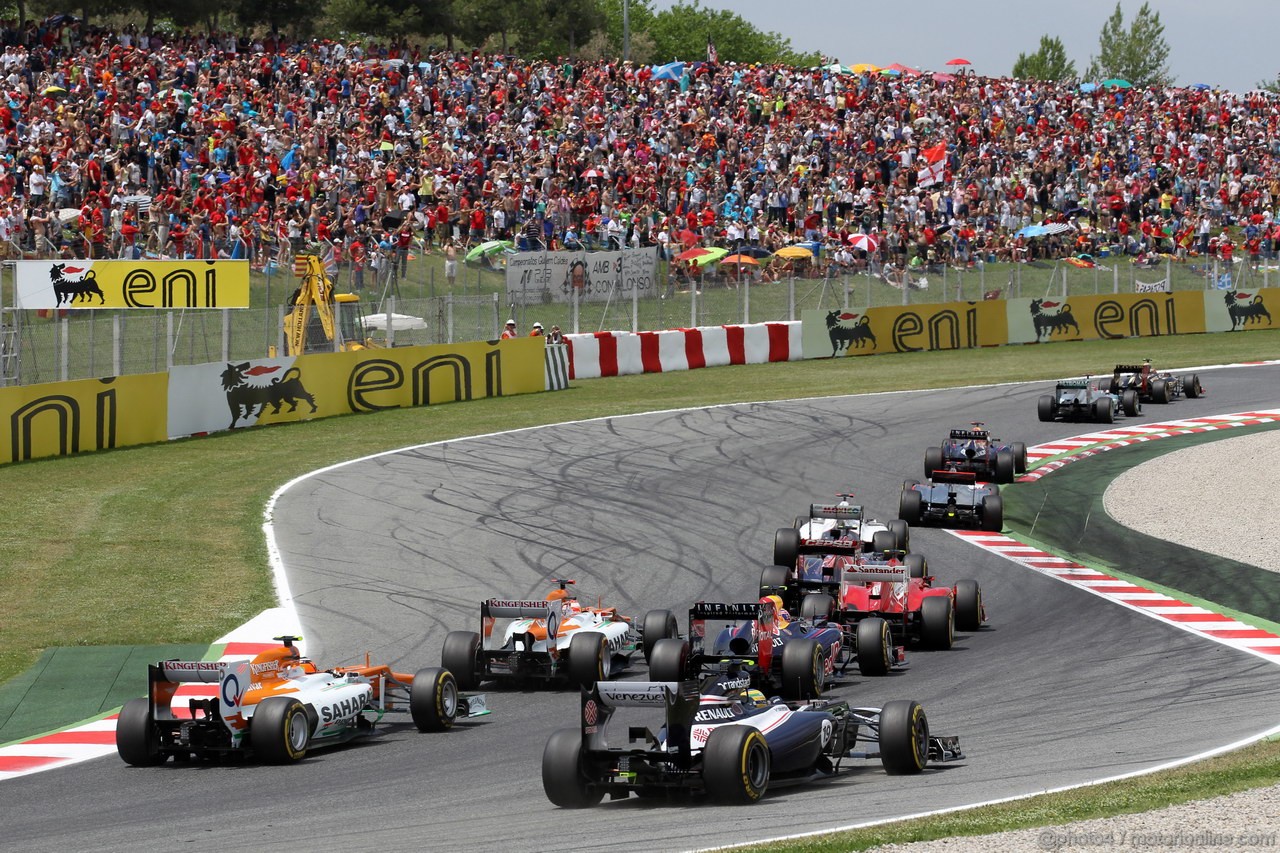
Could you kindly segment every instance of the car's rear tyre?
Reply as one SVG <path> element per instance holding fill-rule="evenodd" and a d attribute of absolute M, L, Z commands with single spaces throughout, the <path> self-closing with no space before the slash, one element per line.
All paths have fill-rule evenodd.
<path fill-rule="evenodd" d="M 305 708 L 301 702 L 291 697 L 277 696 L 265 699 L 256 706 L 250 725 L 250 741 L 253 749 L 262 762 L 269 764 L 285 764 L 295 762 L 305 757 L 310 739 L 310 723 Z"/>
<path fill-rule="evenodd" d="M 650 658 L 654 645 L 661 639 L 678 637 L 679 629 L 677 620 L 674 614 L 668 610 L 650 610 L 645 615 L 642 622 L 642 648 L 646 662 Z"/>
<path fill-rule="evenodd" d="M 1010 450 L 997 451 L 995 463 L 995 479 L 997 483 L 1012 483 L 1015 475 L 1016 463 L 1014 455 Z"/>
<path fill-rule="evenodd" d="M 882 676 L 887 674 L 891 666 L 892 645 L 888 623 L 884 619 L 877 617 L 867 617 L 858 622 L 855 631 L 855 651 L 859 672 L 865 676 Z"/>
<path fill-rule="evenodd" d="M 951 649 L 954 637 L 954 615 L 950 596 L 935 595 L 926 597 L 921 602 L 921 640 L 926 647 L 939 650 Z"/>
<path fill-rule="evenodd" d="M 759 730 L 746 725 L 730 725 L 713 728 L 702 753 L 704 785 L 709 799 L 716 803 L 726 805 L 745 805 L 758 801 L 767 790 L 771 769 L 771 758 L 767 742 Z"/>
<path fill-rule="evenodd" d="M 871 551 L 879 553 L 895 549 L 895 537 L 889 530 L 878 530 L 873 533 L 871 543 Z"/>
<path fill-rule="evenodd" d="M 554 732 L 548 740 L 542 756 L 542 779 L 544 791 L 551 802 L 562 808 L 587 808 L 598 804 L 603 796 L 603 791 L 596 788 L 584 773 L 582 749 L 583 737 L 581 730 L 565 727 Z"/>
<path fill-rule="evenodd" d="M 1055 402 L 1054 397 L 1047 395 L 1039 397 L 1038 404 L 1038 417 L 1041 422 L 1050 422 L 1054 420 L 1055 410 Z"/>
<path fill-rule="evenodd" d="M 909 578 L 923 578 L 927 577 L 928 571 L 928 566 L 926 558 L 921 554 L 908 554 L 904 559 L 904 565 L 906 566 Z"/>
<path fill-rule="evenodd" d="M 941 447 L 934 446 L 926 449 L 924 460 L 924 475 L 926 479 L 932 477 L 934 471 L 942 469 L 944 464 L 944 455 Z"/>
<path fill-rule="evenodd" d="M 1100 423 L 1113 423 L 1114 419 L 1114 404 L 1112 398 L 1108 397 L 1102 397 L 1095 400 L 1093 404 L 1093 420 Z"/>
<path fill-rule="evenodd" d="M 773 561 L 775 565 L 794 566 L 799 552 L 800 536 L 798 528 L 778 528 L 775 533 L 773 556 Z"/>
<path fill-rule="evenodd" d="M 805 700 L 818 697 L 822 694 L 824 683 L 824 667 L 821 647 L 817 640 L 801 638 L 789 641 L 782 647 L 781 662 L 782 694 L 786 699 Z"/>
<path fill-rule="evenodd" d="M 1170 402 L 1170 391 L 1168 382 L 1163 379 L 1155 379 L 1151 381 L 1151 397 L 1153 402 L 1160 404 L 1166 404 Z"/>
<path fill-rule="evenodd" d="M 145 698 L 134 698 L 124 705 L 117 719 L 115 737 L 118 754 L 128 764 L 139 767 L 152 766 L 162 763 L 164 758 L 160 751 L 160 736 L 150 712 L 150 701 Z"/>
<path fill-rule="evenodd" d="M 900 775 L 921 773 L 928 763 L 929 731 L 927 719 L 923 708 L 917 702 L 909 700 L 896 700 L 886 703 L 879 716 L 878 734 L 882 765 L 889 774 Z"/>
<path fill-rule="evenodd" d="M 1002 496 L 990 494 L 983 497 L 981 504 L 981 529 L 991 532 L 1000 532 L 1003 527 L 1003 505 Z"/>
<path fill-rule="evenodd" d="M 1019 442 L 1013 442 L 1010 447 L 1015 459 L 1015 473 L 1020 474 L 1026 473 L 1027 467 L 1027 449 L 1025 443 Z"/>
<path fill-rule="evenodd" d="M 779 565 L 765 567 L 762 571 L 760 583 L 761 590 L 767 590 L 772 591 L 779 590 L 787 586 L 790 572 L 789 566 Z"/>
<path fill-rule="evenodd" d="M 425 668 L 418 671 L 414 676 L 410 692 L 410 714 L 415 725 L 421 732 L 438 732 L 451 729 L 458 714 L 459 694 L 456 678 L 449 670 L 441 668 Z"/>
<path fill-rule="evenodd" d="M 966 632 L 980 630 L 982 621 L 982 602 L 980 586 L 976 580 L 970 579 L 958 580 L 955 586 L 955 620 L 957 629 Z"/>
<path fill-rule="evenodd" d="M 1203 395 L 1203 389 L 1197 374 L 1193 374 L 1184 379 L 1184 393 L 1189 398 L 1198 398 Z"/>
<path fill-rule="evenodd" d="M 893 534 L 895 542 L 894 548 L 904 551 L 909 551 L 910 541 L 910 531 L 909 522 L 900 518 L 888 521 L 886 526 L 889 532 Z"/>
<path fill-rule="evenodd" d="M 834 601 L 831 596 L 824 593 L 810 593 L 805 595 L 801 602 L 800 611 L 800 618 L 812 622 L 828 621 L 834 611 Z"/>
<path fill-rule="evenodd" d="M 1121 406 L 1126 416 L 1133 417 L 1138 416 L 1141 411 L 1141 406 L 1137 391 L 1133 389 L 1125 389 L 1121 395 Z"/>
<path fill-rule="evenodd" d="M 612 655 L 608 645 L 607 639 L 603 633 L 591 631 L 577 631 L 571 638 L 568 651 L 568 676 L 573 683 L 590 689 L 599 681 L 608 679 L 611 671 Z"/>
<path fill-rule="evenodd" d="M 923 512 L 923 498 L 920 492 L 905 485 L 900 498 L 899 517 L 910 525 L 920 525 Z"/>
<path fill-rule="evenodd" d="M 689 645 L 687 641 L 673 638 L 659 640 L 653 648 L 649 662 L 649 676 L 651 681 L 670 682 L 684 681 L 688 673 Z"/>
<path fill-rule="evenodd" d="M 452 673 L 460 690 L 473 690 L 479 687 L 483 679 L 483 674 L 479 660 L 480 636 L 476 632 L 454 631 L 447 634 L 443 645 L 441 663 L 443 668 Z"/>

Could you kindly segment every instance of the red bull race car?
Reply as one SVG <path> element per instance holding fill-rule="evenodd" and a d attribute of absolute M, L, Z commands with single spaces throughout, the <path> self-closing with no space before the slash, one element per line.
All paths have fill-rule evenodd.
<path fill-rule="evenodd" d="M 918 526 L 976 527 L 988 531 L 1001 531 L 1003 524 L 1003 505 L 997 484 L 979 482 L 972 472 L 937 470 L 931 479 L 922 482 L 915 480 L 905 480 L 901 494 L 899 515 L 910 524 Z"/>
<path fill-rule="evenodd" d="M 938 470 L 960 471 L 973 473 L 979 480 L 1001 483 L 1011 483 L 1017 474 L 1025 473 L 1027 464 L 1025 443 L 1002 443 L 993 437 L 982 422 L 973 422 L 970 429 L 951 429 L 947 439 L 940 446 L 930 447 L 925 450 L 924 476 L 931 479 Z"/>
<path fill-rule="evenodd" d="M 341 743 L 370 734 L 388 711 L 407 710 L 420 731 L 443 731 L 452 727 L 457 717 L 476 717 L 488 714 L 484 695 L 461 695 L 454 677 L 445 669 L 425 668 L 412 675 L 392 671 L 387 665 L 370 665 L 321 669 L 299 653 L 294 636 L 275 637 L 282 645 L 242 661 L 222 662 L 168 660 L 148 667 L 149 696 L 126 702 L 117 720 L 116 743 L 120 758 L 134 766 L 155 766 L 174 756 L 175 760 L 251 754 L 263 763 L 282 764 L 300 761 L 311 748 Z M 171 704 L 180 685 L 192 681 L 218 685 L 216 697 L 189 700 L 185 708 Z"/>
<path fill-rule="evenodd" d="M 610 606 L 584 606 L 573 591 L 575 580 L 555 579 L 556 588 L 544 600 L 490 599 L 481 603 L 480 632 L 454 631 L 447 634 L 442 651 L 442 666 L 454 673 L 462 689 L 474 689 L 487 680 L 511 680 L 523 683 L 572 683 L 586 686 L 609 678 L 616 669 L 626 668 L 635 652 L 642 651 L 647 659 L 657 640 L 678 635 L 678 622 L 669 610 L 648 611 L 639 625 Z"/>
<path fill-rule="evenodd" d="M 769 701 L 750 686 L 754 680 L 742 670 L 730 670 L 714 678 L 700 691 L 697 682 L 599 682 L 590 690 L 583 690 L 579 726 L 555 731 L 547 742 L 542 759 L 543 788 L 550 801 L 564 809 L 596 806 L 603 798 L 624 799 L 634 792 L 643 797 L 698 793 L 719 804 L 748 804 L 758 801 L 771 788 L 838 776 L 846 759 L 878 759 L 889 774 L 919 774 L 933 761 L 963 760 L 958 737 L 932 736 L 924 709 L 915 701 L 892 701 L 882 708 L 852 707 L 846 702 L 822 700 L 798 702 Z M 643 708 L 666 713 L 662 725 L 609 725 L 620 708 Z"/>

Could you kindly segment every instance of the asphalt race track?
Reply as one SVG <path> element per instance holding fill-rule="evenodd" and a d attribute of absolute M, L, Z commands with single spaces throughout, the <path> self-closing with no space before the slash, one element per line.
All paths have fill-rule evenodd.
<path fill-rule="evenodd" d="M 969 759 L 912 777 L 887 777 L 876 762 L 825 785 L 781 790 L 753 807 L 670 806 L 632 799 L 573 814 L 551 807 L 541 790 L 540 754 L 550 732 L 575 720 L 577 693 L 488 690 L 492 715 L 442 735 L 421 734 L 402 724 L 371 741 L 318 753 L 291 767 L 174 765 L 134 770 L 112 757 L 4 783 L 4 847 L 11 849 L 392 849 L 540 851 L 554 848 L 660 850 L 699 848 L 816 830 L 1033 792 L 1146 768 L 1236 741 L 1276 725 L 1280 667 L 1191 635 L 979 551 L 940 531 L 915 530 L 912 542 L 943 583 L 970 576 L 980 580 L 992 624 L 947 652 L 909 652 L 911 669 L 879 680 L 850 675 L 833 695 L 864 704 L 914 697 L 926 706 L 934 732 L 960 735 Z M 660 606 L 682 613 L 693 600 L 754 600 L 760 569 L 770 561 L 773 530 L 816 501 L 852 487 L 874 517 L 894 518 L 902 479 L 920 476 L 924 448 L 943 439 L 947 428 L 982 418 L 1000 438 L 1035 443 L 1097 429 L 1087 424 L 1040 424 L 1035 418 L 1041 384 L 736 406 L 568 425 L 418 449 L 358 462 L 301 481 L 281 498 L 276 517 L 279 541 L 312 656 L 322 666 L 362 660 L 365 650 L 406 670 L 437 664 L 445 632 L 478 626 L 478 601 L 487 596 L 542 597 L 549 577 L 577 578 L 580 592 L 636 615 Z M 1206 372 L 1207 398 L 1147 407 L 1142 422 L 1276 406 L 1280 366 Z"/>

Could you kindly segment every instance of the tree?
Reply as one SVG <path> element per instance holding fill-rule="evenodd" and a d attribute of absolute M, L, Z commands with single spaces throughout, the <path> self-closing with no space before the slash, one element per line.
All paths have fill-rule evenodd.
<path fill-rule="evenodd" d="M 1280 73 L 1277 76 L 1269 80 L 1262 80 L 1258 82 L 1256 88 L 1274 93 L 1280 94 Z"/>
<path fill-rule="evenodd" d="M 1164 28 L 1158 12 L 1152 12 L 1149 3 L 1144 2 L 1126 31 L 1121 6 L 1118 1 L 1115 10 L 1104 25 L 1099 37 L 1099 54 L 1092 59 L 1086 76 L 1096 80 L 1119 78 L 1126 80 L 1136 86 L 1153 87 L 1168 86 L 1172 81 L 1167 65 L 1170 49 L 1164 37 Z"/>
<path fill-rule="evenodd" d="M 1076 77 L 1075 63 L 1067 58 L 1064 46 L 1059 38 L 1042 35 L 1038 52 L 1028 55 L 1021 52 L 1013 67 L 1012 76 L 1019 79 L 1031 79 L 1043 81 L 1059 81 Z"/>
<path fill-rule="evenodd" d="M 736 13 L 726 10 L 712 10 L 701 7 L 697 0 L 691 4 L 679 3 L 653 16 L 647 31 L 654 41 L 656 61 L 667 62 L 677 59 L 689 61 L 705 59 L 708 36 L 713 40 L 721 61 L 772 63 L 806 66 L 818 65 L 820 57 L 816 54 L 800 54 L 793 49 L 789 40 L 774 32 L 763 32 Z"/>

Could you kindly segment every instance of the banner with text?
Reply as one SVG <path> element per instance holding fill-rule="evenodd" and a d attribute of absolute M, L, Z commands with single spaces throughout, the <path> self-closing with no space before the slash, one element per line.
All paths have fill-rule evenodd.
<path fill-rule="evenodd" d="M 1245 291 L 1232 288 L 1224 290 L 1210 290 L 1203 293 L 1204 310 L 1206 331 L 1215 332 L 1280 328 L 1280 324 L 1274 323 L 1267 304 L 1280 306 L 1280 288 L 1264 288 Z"/>
<path fill-rule="evenodd" d="M 1059 298 L 1019 298 L 1007 300 L 1008 343 L 1036 343 L 1066 340 L 1089 340 L 1156 336 L 1206 332 L 1205 301 L 1201 291 L 1178 291 L 1171 293 L 1147 293 L 1073 296 L 1066 300 Z"/>
<path fill-rule="evenodd" d="M 877 307 L 855 311 L 834 309 L 804 310 L 801 315 L 803 352 L 806 359 L 934 350 L 962 349 L 1004 344 L 1008 333 L 1003 306 L 995 301 L 975 302 L 926 304 L 902 307 Z"/>
<path fill-rule="evenodd" d="M 16 261 L 16 307 L 23 309 L 90 308 L 96 309 L 245 308 L 249 306 L 250 262 L 237 260 L 200 261 L 61 260 L 57 261 Z"/>
<path fill-rule="evenodd" d="M 634 294 L 643 299 L 657 297 L 657 250 L 652 248 L 605 252 L 525 252 L 506 255 L 506 287 L 508 304 L 535 305 L 551 303 L 573 303 L 575 291 L 580 303 L 631 300 Z"/>

